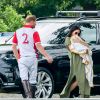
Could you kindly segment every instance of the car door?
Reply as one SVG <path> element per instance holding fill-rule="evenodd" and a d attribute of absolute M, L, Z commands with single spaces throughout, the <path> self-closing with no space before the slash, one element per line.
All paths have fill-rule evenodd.
<path fill-rule="evenodd" d="M 57 78 L 57 82 L 58 80 L 59 84 L 62 84 L 64 86 L 63 84 L 65 84 L 67 80 L 70 70 L 70 61 L 68 56 L 68 52 L 64 44 L 66 35 L 68 34 L 69 28 L 66 26 L 63 27 L 59 29 L 55 32 L 53 34 L 57 35 L 56 36 L 55 38 L 50 40 L 50 44 L 56 44 L 56 46 L 60 49 L 57 49 L 57 50 L 55 54 L 54 60 L 56 64 L 57 74 L 56 72 Z M 58 53 L 57 52 L 59 50 L 60 50 Z"/>
<path fill-rule="evenodd" d="M 89 43 L 90 46 L 93 53 L 92 57 L 93 61 L 94 78 L 94 82 L 95 86 L 99 86 L 100 84 L 100 60 L 99 62 L 100 56 L 100 45 L 98 43 L 98 33 L 99 35 L 98 31 L 99 27 L 98 29 L 99 25 L 98 27 L 99 24 L 95 22 L 90 23 L 92 22 L 78 22 L 80 23 L 75 23 L 75 25 L 78 25 L 81 29 L 81 36 L 85 41 Z M 62 65 L 60 70 L 64 73 L 62 75 L 66 81 L 67 77 L 68 79 L 69 69 L 70 71 L 69 67 L 70 69 L 69 64 L 68 53 L 66 47 L 62 48 L 63 53 L 62 51 L 62 53 L 63 57 L 62 55 Z M 68 31 L 64 30 L 66 34 L 67 36 Z"/>
<path fill-rule="evenodd" d="M 14 72 L 15 65 L 17 65 L 17 63 L 14 56 L 13 57 L 13 53 L 11 49 L 11 45 L 4 45 L 6 44 L 0 46 L 1 47 L 0 50 L 0 74 L 4 75 L 6 79 L 5 83 L 6 81 L 8 86 L 9 84 L 7 83 L 11 83 L 14 82 L 14 77 L 15 79 Z"/>
<path fill-rule="evenodd" d="M 99 31 L 98 33 L 99 25 L 97 22 L 92 23 L 88 22 L 84 23 L 80 23 L 80 27 L 82 31 L 81 36 L 86 42 L 88 42 L 92 50 L 93 55 L 92 53 L 93 64 L 94 78 L 94 86 L 100 86 L 100 59 L 99 61 L 100 57 L 100 45 L 98 43 L 98 37 Z"/>
<path fill-rule="evenodd" d="M 49 37 L 51 37 L 49 41 L 48 42 L 49 46 L 50 44 L 49 48 L 46 46 L 46 49 L 49 54 L 52 55 L 53 59 L 54 57 L 53 66 L 53 67 L 55 70 L 54 74 L 55 72 L 56 82 L 57 84 L 64 83 L 66 82 L 69 72 L 70 67 L 69 66 L 69 60 L 68 53 L 66 51 L 68 50 L 66 50 L 64 45 L 65 37 L 67 33 L 64 31 L 67 30 L 66 26 L 64 26 L 58 29 L 54 32 L 52 34 L 51 33 Z M 66 53 L 63 52 L 63 48 L 64 50 Z M 52 49 L 49 49 L 50 47 Z M 65 56 L 66 55 L 68 56 Z"/>

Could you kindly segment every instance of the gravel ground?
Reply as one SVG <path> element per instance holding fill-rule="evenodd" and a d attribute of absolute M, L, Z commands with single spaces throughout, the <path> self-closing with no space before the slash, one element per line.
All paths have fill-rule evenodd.
<path fill-rule="evenodd" d="M 20 95 L 22 94 L 17 94 L 5 93 L 0 93 L 0 98 L 12 98 L 12 99 L 15 98 L 24 98 Z M 59 98 L 59 95 L 58 94 L 54 94 L 52 98 Z M 96 98 L 100 98 L 100 95 L 96 95 L 98 96 L 91 96 L 91 98 Z M 100 99 L 97 99 L 99 100 L 100 100 Z M 0 100 L 1 100 L 2 99 L 0 99 Z"/>
<path fill-rule="evenodd" d="M 0 98 L 23 98 L 21 94 L 16 94 L 4 93 L 0 93 Z M 59 95 L 58 94 L 54 94 L 52 98 L 59 98 Z"/>

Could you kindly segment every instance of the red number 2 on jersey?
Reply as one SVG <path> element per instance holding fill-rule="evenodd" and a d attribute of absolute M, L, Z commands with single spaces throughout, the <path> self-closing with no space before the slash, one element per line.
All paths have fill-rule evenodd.
<path fill-rule="evenodd" d="M 29 43 L 28 39 L 28 35 L 25 33 L 24 33 L 21 35 L 25 37 L 25 38 L 23 42 L 23 44 L 28 44 Z"/>

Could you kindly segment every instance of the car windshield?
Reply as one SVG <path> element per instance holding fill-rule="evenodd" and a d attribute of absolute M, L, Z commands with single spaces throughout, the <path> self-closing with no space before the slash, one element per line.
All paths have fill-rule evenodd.
<path fill-rule="evenodd" d="M 0 44 L 4 44 L 6 41 L 7 40 L 11 37 L 13 36 L 14 32 L 0 32 Z"/>

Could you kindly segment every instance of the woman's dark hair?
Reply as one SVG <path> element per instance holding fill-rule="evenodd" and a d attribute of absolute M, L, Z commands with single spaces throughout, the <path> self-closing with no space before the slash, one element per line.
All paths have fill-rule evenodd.
<path fill-rule="evenodd" d="M 81 31 L 80 27 L 73 25 L 75 26 L 71 26 L 69 30 L 69 32 L 67 36 L 70 37 L 71 37 L 72 33 L 76 30 L 80 30 L 80 33 L 78 35 L 80 36 L 81 35 Z"/>

